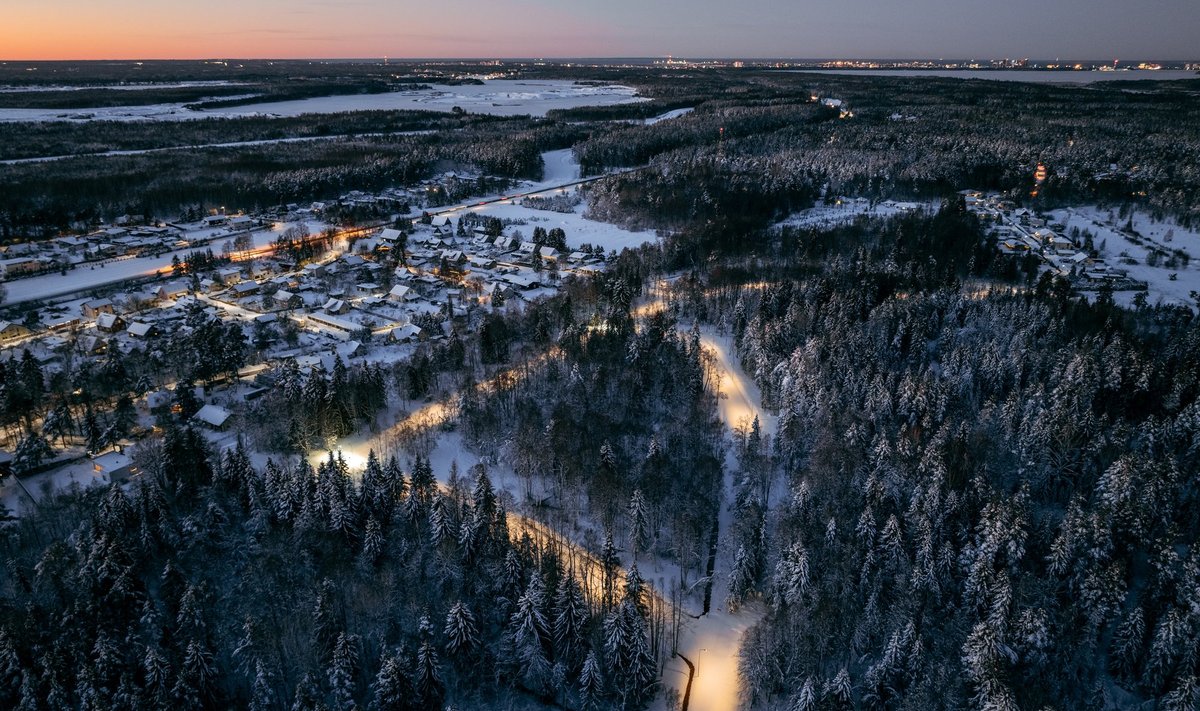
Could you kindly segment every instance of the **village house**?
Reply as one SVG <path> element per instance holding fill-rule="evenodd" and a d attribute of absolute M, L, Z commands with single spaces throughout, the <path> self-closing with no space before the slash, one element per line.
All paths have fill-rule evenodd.
<path fill-rule="evenodd" d="M 100 314 L 105 313 L 111 314 L 114 313 L 114 306 L 111 300 L 107 299 L 99 299 L 85 302 L 81 306 L 81 312 L 84 317 L 90 319 L 96 319 Z"/>
<path fill-rule="evenodd" d="M 31 330 L 23 325 L 8 321 L 0 321 L 0 343 L 9 343 L 25 337 L 31 335 Z"/>
<path fill-rule="evenodd" d="M 211 429 L 218 431 L 223 431 L 229 422 L 232 414 L 227 410 L 217 405 L 209 404 L 204 406 L 193 416 L 193 420 Z"/>
<path fill-rule="evenodd" d="M 120 316 L 109 312 L 99 314 L 96 318 L 96 329 L 105 333 L 114 333 L 125 329 L 126 323 L 124 319 Z"/>

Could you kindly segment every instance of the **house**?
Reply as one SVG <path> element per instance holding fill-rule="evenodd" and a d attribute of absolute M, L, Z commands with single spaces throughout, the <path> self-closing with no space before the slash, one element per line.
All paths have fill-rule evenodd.
<path fill-rule="evenodd" d="M 154 294 L 160 299 L 175 299 L 185 294 L 189 291 L 189 283 L 185 280 L 177 280 L 160 285 L 154 290 Z"/>
<path fill-rule="evenodd" d="M 145 399 L 146 410 L 151 413 L 159 412 L 168 409 L 174 401 L 173 393 L 166 390 L 156 390 L 146 394 Z"/>
<path fill-rule="evenodd" d="M 420 339 L 422 335 L 422 329 L 412 324 L 408 324 L 390 330 L 384 340 L 388 343 L 405 343 L 415 341 Z"/>
<path fill-rule="evenodd" d="M 223 430 L 231 417 L 231 413 L 220 406 L 210 404 L 204 406 L 194 415 L 192 419 L 212 429 L 219 431 Z"/>
<path fill-rule="evenodd" d="M 117 315 L 110 312 L 100 313 L 96 318 L 96 328 L 100 331 L 107 333 L 114 333 L 125 329 L 126 323 L 124 319 Z"/>
<path fill-rule="evenodd" d="M 539 254 L 542 259 L 556 261 L 559 259 L 559 251 L 556 249 L 547 245 L 542 245 L 539 250 Z"/>
<path fill-rule="evenodd" d="M 333 298 L 329 298 L 322 306 L 322 310 L 328 313 L 337 315 L 346 313 L 349 309 L 348 304 L 343 300 Z"/>
<path fill-rule="evenodd" d="M 362 343 L 356 340 L 352 340 L 337 345 L 334 352 L 343 359 L 348 359 L 360 356 L 365 352 L 365 348 L 363 347 Z"/>
<path fill-rule="evenodd" d="M 81 306 L 81 311 L 84 317 L 91 319 L 96 319 L 100 314 L 105 313 L 111 314 L 114 313 L 114 307 L 112 301 L 108 299 L 100 299 L 84 302 Z"/>
<path fill-rule="evenodd" d="M 158 335 L 158 329 L 154 324 L 142 322 L 134 322 L 128 325 L 127 331 L 130 336 L 137 338 L 150 338 Z"/>
<path fill-rule="evenodd" d="M 372 282 L 363 282 L 355 285 L 355 291 L 360 296 L 371 296 L 377 294 L 382 290 L 381 286 Z"/>
<path fill-rule="evenodd" d="M 8 343 L 27 336 L 31 334 L 31 330 L 20 324 L 7 321 L 0 321 L 0 343 Z"/>
<path fill-rule="evenodd" d="M 410 287 L 404 285 L 396 284 L 388 293 L 388 300 L 397 302 L 410 300 L 408 299 L 415 297 Z"/>
<path fill-rule="evenodd" d="M 468 261 L 466 255 L 460 250 L 451 250 L 447 249 L 442 251 L 440 258 L 450 264 L 460 266 Z"/>
<path fill-rule="evenodd" d="M 130 456 L 121 452 L 114 451 L 92 458 L 93 471 L 97 476 L 106 477 L 110 482 L 119 483 L 127 480 L 132 476 L 136 475 L 138 471 Z"/>
<path fill-rule="evenodd" d="M 237 284 L 232 287 L 231 292 L 236 298 L 240 298 L 256 294 L 259 290 L 259 284 L 253 281 L 246 281 Z"/>
<path fill-rule="evenodd" d="M 12 258 L 0 260 L 0 278 L 9 279 L 18 277 L 27 274 L 39 271 L 44 268 L 43 262 L 39 259 L 27 257 Z"/>
<path fill-rule="evenodd" d="M 217 272 L 220 281 L 227 286 L 230 286 L 239 283 L 242 279 L 241 270 L 236 268 L 225 268 L 227 269 L 222 269 Z"/>
<path fill-rule="evenodd" d="M 304 305 L 303 299 L 299 295 L 287 290 L 279 289 L 272 295 L 277 307 L 286 309 L 293 308 L 298 308 Z"/>
<path fill-rule="evenodd" d="M 81 325 L 82 321 L 79 317 L 71 316 L 62 316 L 46 321 L 45 324 L 50 331 L 55 332 L 67 331 Z"/>
<path fill-rule="evenodd" d="M 76 344 L 79 352 L 82 354 L 96 355 L 104 352 L 107 348 L 107 342 L 102 338 L 98 336 L 86 336 L 79 339 Z"/>
<path fill-rule="evenodd" d="M 527 290 L 535 288 L 540 285 L 540 279 L 536 274 L 528 273 L 515 273 L 504 275 L 502 280 L 522 290 Z"/>

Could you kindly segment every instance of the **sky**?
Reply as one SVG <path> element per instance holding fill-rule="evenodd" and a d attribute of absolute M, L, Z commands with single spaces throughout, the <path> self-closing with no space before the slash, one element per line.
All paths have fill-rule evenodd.
<path fill-rule="evenodd" d="M 0 59 L 330 58 L 541 57 L 726 57 L 947 58 L 1126 59 L 1200 60 L 1200 2 L 1196 0 L 558 0 L 181 0 L 0 0 Z"/>

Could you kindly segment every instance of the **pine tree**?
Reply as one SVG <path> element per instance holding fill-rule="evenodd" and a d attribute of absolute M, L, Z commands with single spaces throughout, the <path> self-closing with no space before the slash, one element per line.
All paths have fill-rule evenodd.
<path fill-rule="evenodd" d="M 414 683 L 415 696 L 420 708 L 427 709 L 433 711 L 440 707 L 444 692 L 444 686 L 440 672 L 438 656 L 431 642 L 427 641 L 421 643 L 417 651 L 413 677 Z"/>
<path fill-rule="evenodd" d="M 726 604 L 730 611 L 736 611 L 752 591 L 755 583 L 753 570 L 754 562 L 744 545 L 739 547 L 735 555 L 734 564 L 729 576 L 729 583 Z"/>
<path fill-rule="evenodd" d="M 795 605 L 799 603 L 808 587 L 810 578 L 808 554 L 801 542 L 795 542 L 786 549 L 776 568 L 775 579 L 775 603 L 777 607 L 784 605 Z"/>
<path fill-rule="evenodd" d="M 636 563 L 638 553 L 649 549 L 650 541 L 650 524 L 648 507 L 641 489 L 635 489 L 629 504 L 630 534 L 630 542 Z"/>
<path fill-rule="evenodd" d="M 385 541 L 379 522 L 373 516 L 367 519 L 364 530 L 360 559 L 364 566 L 375 566 L 382 557 Z"/>
<path fill-rule="evenodd" d="M 794 699 L 788 711 L 816 711 L 817 707 L 817 699 L 813 680 L 810 676 L 805 681 L 799 692 Z"/>
<path fill-rule="evenodd" d="M 606 616 L 603 627 L 605 656 L 611 678 L 623 708 L 638 707 L 647 699 L 657 675 L 656 665 L 650 651 L 644 621 L 631 600 L 626 599 Z"/>
<path fill-rule="evenodd" d="M 509 632 L 525 684 L 535 691 L 541 691 L 548 680 L 550 664 L 545 651 L 545 645 L 549 635 L 548 624 L 542 611 L 544 604 L 540 578 L 535 571 L 525 592 L 517 601 L 516 609 L 510 617 Z"/>
<path fill-rule="evenodd" d="M 602 700 L 604 685 L 599 663 L 594 650 L 588 652 L 579 677 L 578 685 L 581 708 L 585 711 L 592 711 L 599 708 Z"/>
<path fill-rule="evenodd" d="M 11 639 L 4 630 L 0 628 L 0 705 L 9 708 L 15 708 L 20 698 L 22 675 L 21 664 Z"/>
<path fill-rule="evenodd" d="M 356 636 L 340 633 L 335 643 L 332 656 L 332 662 L 328 671 L 329 686 L 334 703 L 334 709 L 338 711 L 351 711 L 356 708 L 355 700 L 356 692 L 356 679 L 358 672 L 358 640 Z"/>
<path fill-rule="evenodd" d="M 429 516 L 430 543 L 432 547 L 439 548 L 456 540 L 454 524 L 446 497 L 440 494 L 434 494 Z"/>
<path fill-rule="evenodd" d="M 853 692 L 850 678 L 847 670 L 844 666 L 827 685 L 824 691 L 824 696 L 832 709 L 848 710 L 853 708 Z"/>
<path fill-rule="evenodd" d="M 600 557 L 600 562 L 603 572 L 603 606 L 606 610 L 614 604 L 616 579 L 620 564 L 613 540 L 611 530 L 606 529 Z"/>
<path fill-rule="evenodd" d="M 469 654 L 479 647 L 478 631 L 474 616 L 470 610 L 462 601 L 458 601 L 448 611 L 443 632 L 446 638 L 446 651 L 453 657 L 458 658 Z"/>
<path fill-rule="evenodd" d="M 572 572 L 560 579 L 554 602 L 554 611 L 553 634 L 557 658 L 568 660 L 572 667 L 577 663 L 576 659 L 578 652 L 582 651 L 583 637 L 589 616 L 586 600 L 581 587 Z"/>
<path fill-rule="evenodd" d="M 255 667 L 255 677 L 252 687 L 249 707 L 250 711 L 272 711 L 277 708 L 278 704 L 272 683 L 272 679 L 265 666 L 261 661 L 257 661 Z"/>
<path fill-rule="evenodd" d="M 416 691 L 413 685 L 402 653 L 387 654 L 382 661 L 381 666 L 372 685 L 373 695 L 372 711 L 408 711 L 416 708 Z"/>

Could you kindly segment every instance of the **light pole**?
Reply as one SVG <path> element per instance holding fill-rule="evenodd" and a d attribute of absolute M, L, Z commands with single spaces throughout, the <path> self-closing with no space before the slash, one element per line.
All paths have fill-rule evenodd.
<path fill-rule="evenodd" d="M 699 679 L 700 673 L 700 669 L 703 653 L 708 650 L 705 648 L 700 648 L 697 660 L 696 667 L 695 677 Z"/>

